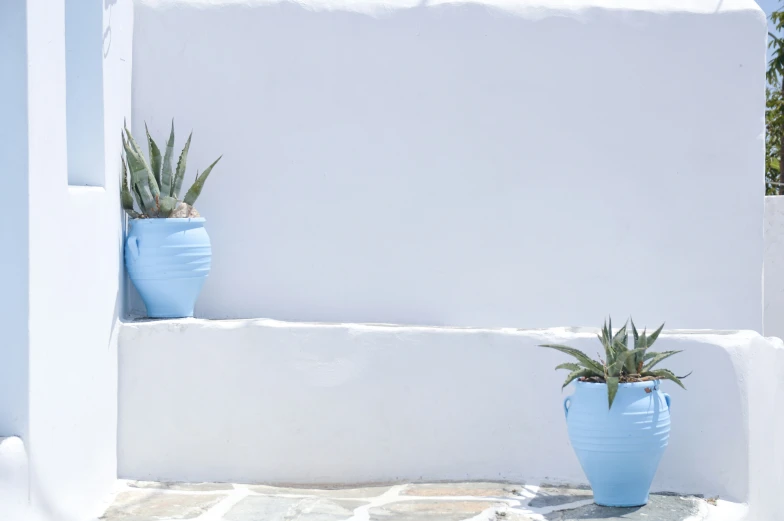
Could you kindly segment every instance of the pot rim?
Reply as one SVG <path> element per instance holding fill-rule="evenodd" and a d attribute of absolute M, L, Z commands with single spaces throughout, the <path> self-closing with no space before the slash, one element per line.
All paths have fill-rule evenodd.
<path fill-rule="evenodd" d="M 640 388 L 656 386 L 657 387 L 661 385 L 662 379 L 657 379 L 653 380 L 638 382 L 629 382 L 619 383 L 619 387 L 636 388 Z M 588 386 L 606 387 L 607 383 L 591 382 L 575 381 L 575 386 L 590 387 Z"/>
<path fill-rule="evenodd" d="M 144 219 L 138 218 L 131 218 L 130 221 L 138 224 L 140 223 L 153 222 L 157 221 L 162 222 L 204 222 L 207 220 L 203 217 L 196 217 L 192 218 L 145 218 Z"/>

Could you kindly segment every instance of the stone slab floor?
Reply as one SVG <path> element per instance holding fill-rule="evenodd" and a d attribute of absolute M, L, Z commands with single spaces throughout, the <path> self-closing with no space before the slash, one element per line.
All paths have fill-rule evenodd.
<path fill-rule="evenodd" d="M 551 521 L 587 520 L 688 521 L 714 520 L 731 521 L 743 518 L 743 506 L 718 500 L 672 494 L 653 494 L 648 505 L 638 508 L 607 508 L 594 505 L 590 489 L 550 484 L 535 485 L 491 483 L 463 483 L 413 484 L 334 489 L 289 488 L 272 486 L 207 483 L 193 484 L 122 481 L 113 502 L 100 519 L 107 521 L 161 521 L 184 520 L 207 521 Z"/>

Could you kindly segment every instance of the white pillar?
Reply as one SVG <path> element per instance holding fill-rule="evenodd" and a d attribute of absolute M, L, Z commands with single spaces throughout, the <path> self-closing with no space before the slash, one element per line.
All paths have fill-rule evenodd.
<path fill-rule="evenodd" d="M 103 500 L 112 491 L 116 478 L 117 371 L 116 332 L 122 301 L 122 223 L 118 200 L 120 130 L 123 119 L 130 116 L 130 79 L 133 0 L 93 1 L 75 0 L 5 0 L 0 3 L 0 65 L 5 73 L 0 88 L 0 113 L 4 115 L 0 132 L 1 179 L 0 202 L 4 217 L 0 232 L 3 255 L 0 261 L 0 290 L 3 296 L 0 321 L 5 336 L 0 348 L 0 436 L 19 435 L 24 444 L 29 473 L 28 490 L 20 494 L 29 511 L 22 518 L 3 509 L 14 502 L 0 503 L 0 520 L 26 521 L 39 511 L 45 520 L 78 521 L 97 515 Z M 85 145 L 75 148 L 79 161 L 90 166 L 91 180 L 86 187 L 78 178 L 69 186 L 67 149 L 69 140 Z M 80 37 L 70 53 L 66 53 L 68 29 Z M 89 95 L 68 96 L 68 87 L 78 90 L 89 85 Z M 66 80 L 69 63 L 78 80 L 68 84 Z M 89 124 L 67 118 L 90 113 Z"/>

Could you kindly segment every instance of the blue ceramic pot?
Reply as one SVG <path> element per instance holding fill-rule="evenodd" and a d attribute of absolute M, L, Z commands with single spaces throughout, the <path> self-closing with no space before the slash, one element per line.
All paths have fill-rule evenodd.
<path fill-rule="evenodd" d="M 178 218 L 152 219 L 131 219 L 125 250 L 125 262 L 131 280 L 144 301 L 148 316 L 158 318 L 192 317 L 196 300 L 210 270 L 211 264 L 211 247 L 209 237 L 204 227 L 205 218 Z"/>
<path fill-rule="evenodd" d="M 606 506 L 623 507 L 640 506 L 647 503 L 651 484 L 664 451 L 668 443 L 670 428 L 670 395 L 659 391 L 659 381 L 620 384 L 612 408 L 608 409 L 607 384 L 575 382 L 575 392 L 564 400 L 564 404 L 570 441 L 593 490 L 595 503 Z"/>

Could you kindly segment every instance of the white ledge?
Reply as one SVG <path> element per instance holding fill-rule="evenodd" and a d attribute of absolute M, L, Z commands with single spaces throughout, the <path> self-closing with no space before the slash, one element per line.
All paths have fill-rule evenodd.
<path fill-rule="evenodd" d="M 6 520 L 25 521 L 37 519 L 33 514 L 29 502 L 28 477 L 28 462 L 24 442 L 18 437 L 0 437 L 0 519 Z"/>
<path fill-rule="evenodd" d="M 268 5 L 291 3 L 312 11 L 343 11 L 377 15 L 389 14 L 399 10 L 445 6 L 459 6 L 472 5 L 495 9 L 527 18 L 537 19 L 552 16 L 560 16 L 581 17 L 592 10 L 598 9 L 605 10 L 660 13 L 687 13 L 714 14 L 745 11 L 754 13 L 761 21 L 765 21 L 765 14 L 753 0 L 484 0 L 472 2 L 449 0 L 302 0 L 295 2 L 276 0 L 140 0 L 142 4 L 156 8 L 189 7 L 214 8 L 229 6 L 260 7 Z"/>
<path fill-rule="evenodd" d="M 397 330 L 422 331 L 485 332 L 522 335 L 540 334 L 579 338 L 594 337 L 601 330 L 597 327 L 578 326 L 572 327 L 538 328 L 491 328 L 462 326 L 416 325 L 385 323 L 335 322 L 288 321 L 265 318 L 229 319 L 181 318 L 171 319 L 155 319 L 133 316 L 125 319 L 123 326 L 132 330 L 142 330 L 148 328 L 168 328 L 181 329 L 185 327 L 230 329 L 250 327 L 291 328 L 341 328 L 355 330 L 369 330 L 393 328 Z M 662 331 L 662 336 L 677 337 L 688 337 L 703 336 L 711 338 L 717 336 L 732 337 L 743 342 L 760 335 L 756 332 L 749 330 L 672 329 Z M 615 329 L 623 323 L 615 323 Z"/>
<path fill-rule="evenodd" d="M 520 480 L 553 479 L 576 482 L 585 479 L 569 446 L 562 409 L 561 378 L 553 369 L 565 356 L 536 346 L 543 343 L 566 343 L 593 355 L 600 350 L 593 328 L 486 329 L 358 324 L 293 323 L 262 319 L 226 320 L 181 319 L 125 322 L 120 332 L 119 477 L 150 480 L 336 484 L 410 480 Z M 673 426 L 671 441 L 654 484 L 655 489 L 697 493 L 744 502 L 750 497 L 752 480 L 764 478 L 771 441 L 754 442 L 769 431 L 767 409 L 782 384 L 777 372 L 784 370 L 784 347 L 779 339 L 765 339 L 751 331 L 680 331 L 664 332 L 656 344 L 657 350 L 684 350 L 667 365 L 680 375 L 695 370 L 687 380 L 688 393 L 668 382 L 662 384 L 673 400 Z"/>

